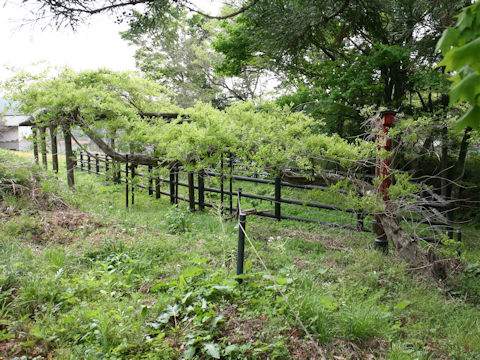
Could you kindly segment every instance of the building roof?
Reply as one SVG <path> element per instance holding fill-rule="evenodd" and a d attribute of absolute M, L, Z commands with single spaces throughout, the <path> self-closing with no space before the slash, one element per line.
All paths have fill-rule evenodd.
<path fill-rule="evenodd" d="M 0 126 L 14 127 L 17 126 L 30 126 L 30 122 L 33 118 L 30 116 L 19 115 L 13 116 L 15 115 L 8 115 L 4 116 L 0 116 Z"/>

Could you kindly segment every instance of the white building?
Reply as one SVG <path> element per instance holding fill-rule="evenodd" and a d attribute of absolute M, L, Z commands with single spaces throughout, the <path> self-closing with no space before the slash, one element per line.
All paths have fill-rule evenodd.
<path fill-rule="evenodd" d="M 29 123 L 32 119 L 32 117 L 19 114 L 14 107 L 11 107 L 7 101 L 0 99 L 0 148 L 12 150 L 16 150 L 27 151 L 32 149 L 32 144 L 29 138 L 32 133 L 31 127 L 23 125 Z"/>

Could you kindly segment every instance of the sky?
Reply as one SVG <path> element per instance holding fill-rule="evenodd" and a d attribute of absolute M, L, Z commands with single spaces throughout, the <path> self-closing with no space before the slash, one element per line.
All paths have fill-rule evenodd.
<path fill-rule="evenodd" d="M 133 56 L 136 48 L 129 46 L 127 42 L 121 39 L 119 32 L 126 29 L 126 24 L 115 24 L 115 17 L 102 14 L 91 16 L 89 24 L 81 25 L 75 33 L 70 29 L 57 30 L 34 24 L 24 24 L 24 19 L 33 17 L 24 7 L 18 5 L 20 0 L 9 0 L 6 4 L 0 0 L 0 81 L 5 80 L 13 74 L 4 67 L 6 66 L 32 70 L 36 68 L 31 65 L 40 62 L 46 62 L 53 66 L 69 66 L 76 70 L 93 69 L 105 67 L 115 70 L 135 70 L 135 63 Z M 195 0 L 201 9 L 214 14 L 219 9 L 218 0 Z"/>

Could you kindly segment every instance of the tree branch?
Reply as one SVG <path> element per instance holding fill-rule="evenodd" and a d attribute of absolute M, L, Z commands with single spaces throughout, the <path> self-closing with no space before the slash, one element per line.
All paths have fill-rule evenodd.
<path fill-rule="evenodd" d="M 180 4 L 180 6 L 181 6 L 188 10 L 196 13 L 205 17 L 209 19 L 221 20 L 225 20 L 236 16 L 246 11 L 256 5 L 260 0 L 252 0 L 250 4 L 246 5 L 234 12 L 227 15 L 221 16 L 213 16 L 196 9 L 190 6 L 193 5 L 190 1 L 186 1 L 192 5 Z"/>

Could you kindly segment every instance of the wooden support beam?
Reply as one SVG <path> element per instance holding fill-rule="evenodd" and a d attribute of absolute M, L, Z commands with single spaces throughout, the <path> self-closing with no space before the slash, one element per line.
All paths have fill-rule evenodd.
<path fill-rule="evenodd" d="M 46 131 L 44 126 L 40 126 L 39 128 L 40 134 L 40 149 L 42 157 L 42 161 L 43 167 L 47 170 L 48 168 L 47 159 L 47 155 L 46 136 Z"/>
<path fill-rule="evenodd" d="M 69 127 L 66 125 L 62 126 L 62 127 L 65 143 L 66 166 L 67 172 L 67 177 L 68 187 L 73 188 L 75 184 L 74 177 L 74 156 L 72 146 L 72 140 Z"/>
<path fill-rule="evenodd" d="M 54 172 L 57 173 L 59 168 L 58 165 L 58 150 L 57 143 L 56 126 L 52 125 L 49 127 L 50 133 L 51 145 L 52 165 Z"/>
<path fill-rule="evenodd" d="M 36 164 L 40 163 L 39 162 L 38 145 L 38 129 L 35 125 L 33 128 L 32 126 L 32 139 L 34 158 Z"/>

